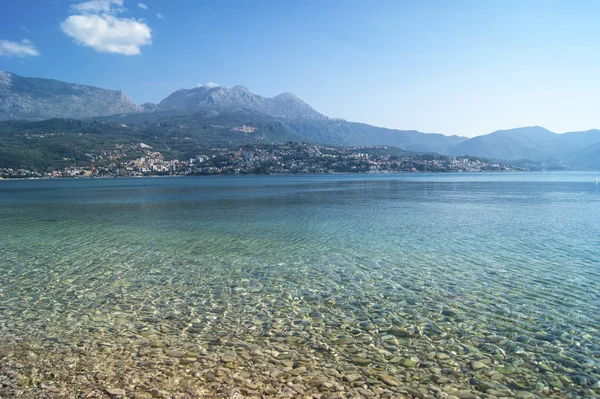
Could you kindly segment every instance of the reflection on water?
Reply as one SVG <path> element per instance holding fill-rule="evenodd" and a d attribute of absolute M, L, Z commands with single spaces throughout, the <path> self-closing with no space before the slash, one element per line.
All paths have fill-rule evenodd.
<path fill-rule="evenodd" d="M 0 182 L 0 395 L 8 397 L 234 397 L 438 397 L 590 398 L 600 396 L 600 241 L 600 194 L 590 174 L 429 175 L 353 176 L 80 180 Z"/>

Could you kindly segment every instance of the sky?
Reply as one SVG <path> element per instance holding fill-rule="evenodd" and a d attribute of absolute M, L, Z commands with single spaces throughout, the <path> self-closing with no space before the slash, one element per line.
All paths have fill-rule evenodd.
<path fill-rule="evenodd" d="M 0 2 L 0 68 L 23 76 L 41 77 L 125 91 L 135 103 L 158 102 L 175 90 L 203 85 L 246 86 L 254 93 L 269 97 L 291 91 L 324 115 L 380 126 L 474 137 L 502 129 L 538 125 L 559 133 L 600 128 L 600 2 L 595 0 L 556 1 L 552 0 L 412 0 L 213 0 L 13 0 Z"/>

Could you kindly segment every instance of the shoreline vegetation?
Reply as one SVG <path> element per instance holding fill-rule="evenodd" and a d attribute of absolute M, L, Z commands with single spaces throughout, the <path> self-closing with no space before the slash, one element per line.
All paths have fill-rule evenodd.
<path fill-rule="evenodd" d="M 0 168 L 0 177 L 4 179 L 25 178 L 40 178 L 121 177 L 180 176 L 239 175 L 338 174 L 364 174 L 426 172 L 487 172 L 530 171 L 530 168 L 469 156 L 455 157 L 436 154 L 419 154 L 392 147 L 380 146 L 339 147 L 321 146 L 305 143 L 290 142 L 283 144 L 251 144 L 228 148 L 211 148 L 185 160 L 169 159 L 162 153 L 143 143 L 124 145 L 116 145 L 113 149 L 96 151 L 86 154 L 87 160 L 83 162 L 67 158 L 62 160 L 68 165 L 63 168 L 51 168 L 44 170 L 35 170 L 23 168 Z"/>

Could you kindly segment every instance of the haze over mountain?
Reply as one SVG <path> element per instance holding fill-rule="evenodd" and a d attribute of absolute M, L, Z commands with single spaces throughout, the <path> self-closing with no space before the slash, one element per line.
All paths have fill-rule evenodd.
<path fill-rule="evenodd" d="M 133 103 L 124 92 L 64 82 L 48 79 L 22 77 L 12 73 L 0 70 L 0 120 L 19 119 L 40 120 L 52 118 L 81 118 L 139 112 L 140 108 Z"/>
<path fill-rule="evenodd" d="M 451 152 L 453 155 L 475 154 L 482 156 L 486 156 L 497 159 L 530 159 L 534 156 L 539 159 L 551 157 L 554 152 L 554 143 L 557 135 L 542 127 L 535 126 L 533 127 L 525 127 L 498 131 L 485 135 L 475 137 L 465 141 L 456 146 Z"/>
<path fill-rule="evenodd" d="M 592 130 L 581 132 L 573 132 L 558 134 L 539 126 L 532 126 L 498 131 L 485 135 L 475 137 L 458 144 L 450 153 L 454 155 L 470 155 L 505 160 L 515 160 L 528 159 L 534 161 L 557 161 L 573 166 L 585 168 L 600 168 L 600 130 Z"/>

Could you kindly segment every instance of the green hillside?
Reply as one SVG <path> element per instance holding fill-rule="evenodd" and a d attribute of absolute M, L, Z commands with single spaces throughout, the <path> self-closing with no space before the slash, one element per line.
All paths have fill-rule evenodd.
<path fill-rule="evenodd" d="M 83 165 L 88 162 L 90 152 L 114 149 L 117 144 L 144 143 L 172 158 L 188 158 L 210 148 L 255 143 L 277 143 L 291 141 L 301 141 L 300 137 L 281 125 L 253 120 L 253 128 L 243 131 L 244 120 L 229 119 L 227 124 L 220 123 L 218 119 L 207 120 L 203 125 L 184 124 L 184 119 L 174 118 L 167 122 L 151 123 L 135 125 L 103 121 L 82 121 L 67 119 L 53 119 L 39 122 L 21 121 L 0 121 L 0 168 L 19 168 L 45 170 L 52 168 L 61 168 L 69 164 Z"/>

